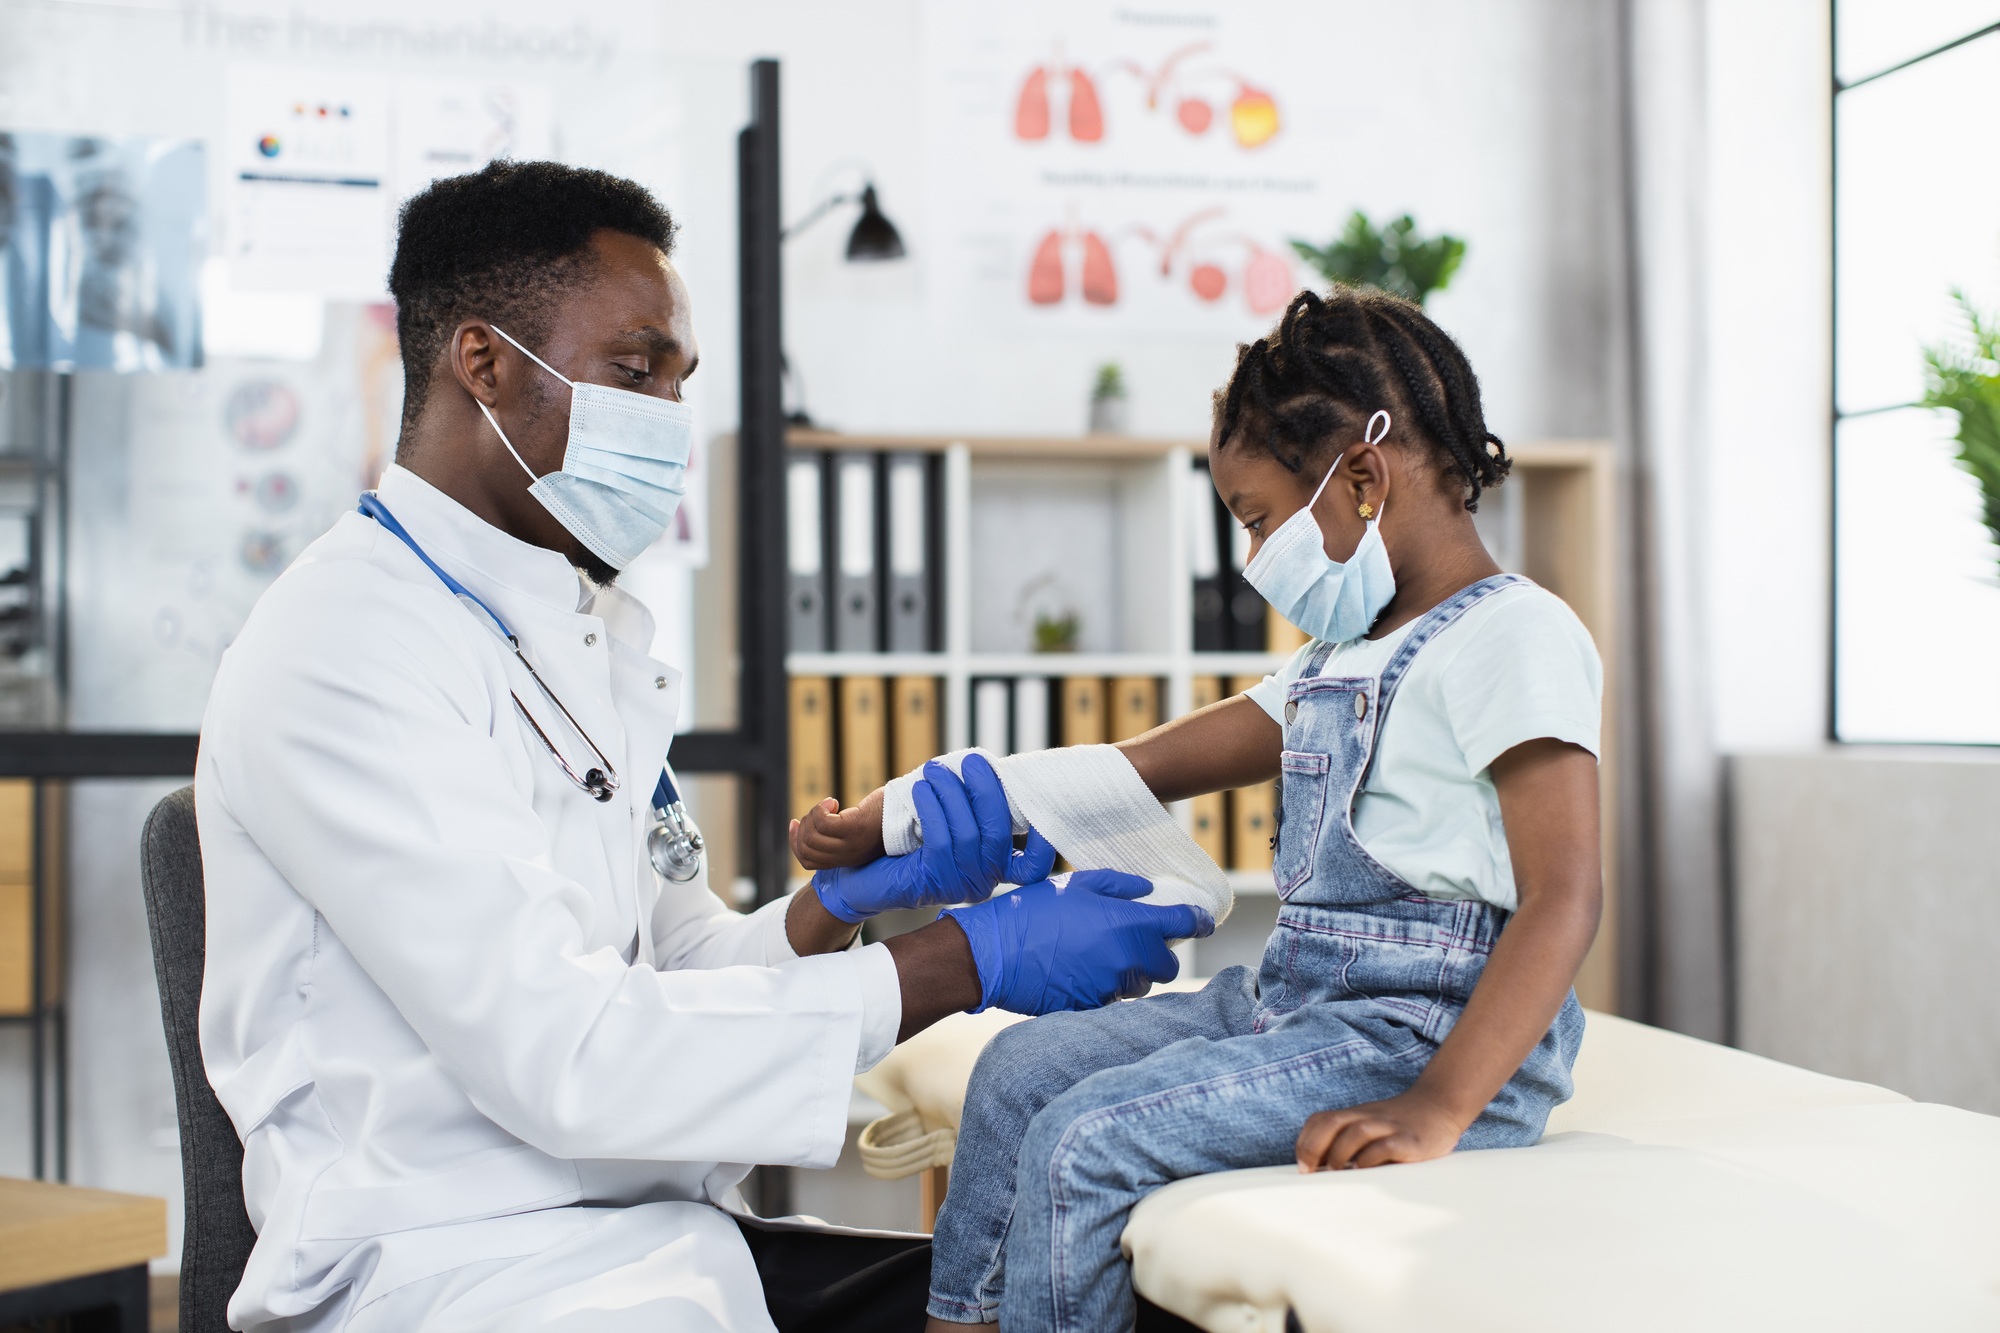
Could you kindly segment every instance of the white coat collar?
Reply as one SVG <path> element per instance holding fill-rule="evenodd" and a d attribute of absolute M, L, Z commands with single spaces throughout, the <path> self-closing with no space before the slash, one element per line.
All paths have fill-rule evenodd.
<path fill-rule="evenodd" d="M 393 463 L 385 471 L 377 488 L 380 499 L 434 560 L 473 591 L 491 600 L 491 592 L 502 588 L 559 612 L 599 617 L 611 636 L 648 655 L 656 624 L 649 610 L 637 599 L 615 587 L 596 588 L 560 554 L 521 541 L 492 526 L 416 474 Z M 677 683 L 681 673 L 658 663 Z"/>
<path fill-rule="evenodd" d="M 385 505 L 440 566 L 478 593 L 495 584 L 562 612 L 576 613 L 590 596 L 590 586 L 563 555 L 521 541 L 492 526 L 416 474 L 393 463 L 385 471 L 376 491 Z"/>

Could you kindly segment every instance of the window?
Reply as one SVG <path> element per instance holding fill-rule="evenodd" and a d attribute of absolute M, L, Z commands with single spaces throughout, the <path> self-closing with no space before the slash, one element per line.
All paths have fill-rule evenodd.
<path fill-rule="evenodd" d="M 2000 319 L 2000 172 L 1992 169 L 1992 91 L 2000 86 L 2000 0 L 1836 0 L 1834 8 L 1835 328 L 1834 389 L 1834 732 L 1844 741 L 2000 743 L 2000 553 L 1984 523 L 1980 485 L 1954 463 L 1956 414 L 1919 407 L 1925 388 L 1924 348 L 1966 339 L 1965 321 L 1951 294 L 1958 288 L 1984 316 Z"/>

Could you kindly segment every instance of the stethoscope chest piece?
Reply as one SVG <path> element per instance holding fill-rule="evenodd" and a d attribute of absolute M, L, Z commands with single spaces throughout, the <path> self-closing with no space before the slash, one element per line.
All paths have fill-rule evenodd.
<path fill-rule="evenodd" d="M 646 840 L 649 859 L 655 871 L 673 883 L 690 882 L 700 872 L 705 845 L 703 836 L 679 800 L 674 800 L 663 806 L 655 806 L 655 819 Z"/>

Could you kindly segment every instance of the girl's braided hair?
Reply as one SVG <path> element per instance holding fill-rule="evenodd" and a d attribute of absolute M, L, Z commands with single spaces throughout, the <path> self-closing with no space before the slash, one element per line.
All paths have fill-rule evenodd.
<path fill-rule="evenodd" d="M 1501 440 L 1485 427 L 1477 378 L 1460 348 L 1416 304 L 1381 291 L 1335 285 L 1326 297 L 1305 290 L 1294 298 L 1273 333 L 1238 348 L 1238 362 L 1227 386 L 1216 394 L 1217 444 L 1223 448 L 1243 430 L 1243 445 L 1263 448 L 1295 474 L 1331 439 L 1357 435 L 1375 410 L 1389 407 L 1399 427 L 1410 426 L 1448 476 L 1455 473 L 1466 487 L 1465 509 L 1476 510 L 1483 489 L 1500 484 L 1512 467 Z"/>

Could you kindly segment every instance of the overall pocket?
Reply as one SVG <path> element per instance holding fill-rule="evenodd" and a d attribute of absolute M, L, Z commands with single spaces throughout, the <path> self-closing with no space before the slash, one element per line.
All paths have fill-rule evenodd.
<path fill-rule="evenodd" d="M 1286 750 L 1281 753 L 1281 819 L 1273 868 L 1275 886 L 1281 898 L 1287 897 L 1312 874 L 1332 760 L 1327 754 Z"/>

